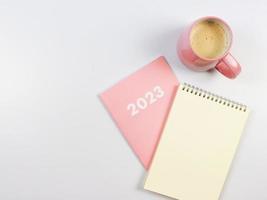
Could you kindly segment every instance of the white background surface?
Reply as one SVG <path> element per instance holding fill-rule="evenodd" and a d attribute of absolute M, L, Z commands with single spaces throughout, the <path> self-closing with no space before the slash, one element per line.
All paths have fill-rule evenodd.
<path fill-rule="evenodd" d="M 57 0 L 37 1 L 1 0 L 0 5 L 0 200 L 83 200 L 87 199 L 102 200 L 108 199 L 125 200 L 158 200 L 167 198 L 142 190 L 142 184 L 145 173 L 143 168 L 130 149 L 99 100 L 97 95 L 121 79 L 162 54 L 166 57 L 180 81 L 185 81 L 251 106 L 252 112 L 222 196 L 222 200 L 267 200 L 267 134 L 266 130 L 267 110 L 267 53 L 267 5 L 265 1 L 239 1 L 188 0 L 184 1 L 172 0 L 159 1 L 155 0 L 119 0 L 107 1 L 99 0 L 69 1 Z M 217 73 L 197 73 L 184 68 L 176 56 L 175 43 L 183 27 L 195 19 L 207 15 L 215 15 L 223 18 L 231 25 L 234 35 L 233 54 L 243 66 L 243 71 L 235 81 L 229 80 Z"/>

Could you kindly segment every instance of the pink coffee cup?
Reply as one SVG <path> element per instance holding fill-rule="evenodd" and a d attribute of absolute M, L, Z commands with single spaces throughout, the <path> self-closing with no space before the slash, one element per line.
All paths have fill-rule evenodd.
<path fill-rule="evenodd" d="M 207 71 L 214 68 L 216 69 L 225 76 L 231 79 L 233 79 L 240 73 L 241 69 L 240 65 L 235 59 L 229 52 L 232 42 L 232 32 L 228 24 L 222 20 L 216 17 L 212 17 L 208 17 L 200 18 L 184 30 L 179 39 L 177 46 L 177 52 L 179 57 L 183 64 L 192 69 L 198 71 Z"/>

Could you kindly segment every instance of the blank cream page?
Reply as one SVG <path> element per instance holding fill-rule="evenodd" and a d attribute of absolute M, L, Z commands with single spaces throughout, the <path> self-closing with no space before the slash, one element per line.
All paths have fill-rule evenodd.
<path fill-rule="evenodd" d="M 160 141 L 147 177 L 144 188 L 148 190 L 181 200 L 218 200 L 221 192 L 242 133 L 249 111 L 245 106 L 229 101 L 188 85 L 183 84 L 179 87 L 170 112 Z"/>

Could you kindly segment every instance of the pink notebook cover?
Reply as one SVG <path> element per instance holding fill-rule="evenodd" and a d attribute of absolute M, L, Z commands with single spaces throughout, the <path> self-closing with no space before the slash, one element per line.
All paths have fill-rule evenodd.
<path fill-rule="evenodd" d="M 163 128 L 164 123 L 173 99 L 175 89 L 179 83 L 170 67 L 164 57 L 160 57 L 126 78 L 120 81 L 115 85 L 104 92 L 99 96 L 129 144 L 140 160 L 145 168 L 148 169 Z"/>

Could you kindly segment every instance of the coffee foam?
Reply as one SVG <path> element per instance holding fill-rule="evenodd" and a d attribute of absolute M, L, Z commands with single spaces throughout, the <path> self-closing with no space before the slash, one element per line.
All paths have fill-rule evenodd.
<path fill-rule="evenodd" d="M 224 26 L 219 22 L 212 20 L 205 20 L 200 22 L 199 22 L 193 26 L 193 27 L 190 34 L 190 40 L 191 46 L 194 52 L 199 56 L 203 58 L 214 59 L 219 57 L 225 54 L 230 44 L 229 39 L 229 35 Z"/>

